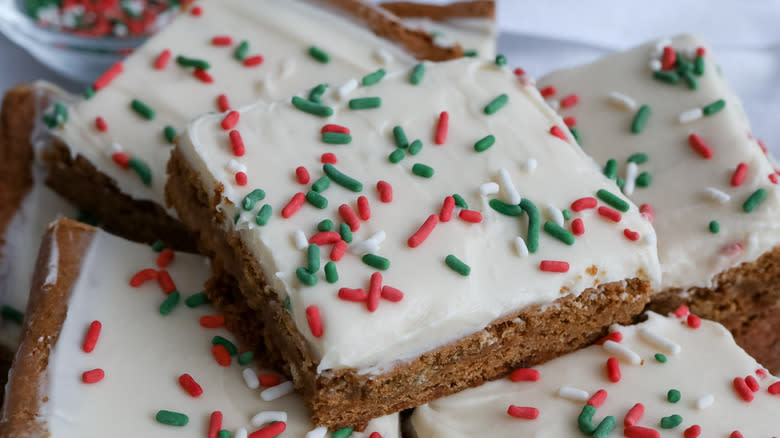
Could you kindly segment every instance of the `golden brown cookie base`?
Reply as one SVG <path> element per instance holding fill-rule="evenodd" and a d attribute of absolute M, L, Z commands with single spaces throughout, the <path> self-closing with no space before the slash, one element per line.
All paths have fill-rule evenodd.
<path fill-rule="evenodd" d="M 399 17 L 404 18 L 427 18 L 434 21 L 444 21 L 461 18 L 482 18 L 495 19 L 495 2 L 492 0 L 466 0 L 440 5 L 402 1 L 382 2 L 379 6 Z"/>
<path fill-rule="evenodd" d="M 774 375 L 780 375 L 780 303 L 748 318 L 743 318 L 738 324 L 734 323 L 730 328 L 738 344 L 763 365 Z"/>
<path fill-rule="evenodd" d="M 220 190 L 210 196 L 205 190 L 197 174 L 176 148 L 168 164 L 167 202 L 176 208 L 183 222 L 199 232 L 201 251 L 211 255 L 215 272 L 225 271 L 237 280 L 242 296 L 232 298 L 243 301 L 254 311 L 244 323 L 257 319 L 263 321 L 263 331 L 252 334 L 256 340 L 264 338 L 286 363 L 296 385 L 311 411 L 314 424 L 337 428 L 365 424 L 371 419 L 420 405 L 505 375 L 515 368 L 539 364 L 596 341 L 612 323 L 629 323 L 642 309 L 649 299 L 650 290 L 646 282 L 634 279 L 606 284 L 585 291 L 578 297 L 567 296 L 559 299 L 545 310 L 538 306 L 530 307 L 492 323 L 484 330 L 428 352 L 407 363 L 399 364 L 389 371 L 379 375 L 362 375 L 355 369 L 332 370 L 323 374 L 317 374 L 317 361 L 306 340 L 299 332 L 279 297 L 266 283 L 260 267 L 236 233 L 229 232 L 221 225 L 226 218 L 215 209 L 221 198 Z"/>

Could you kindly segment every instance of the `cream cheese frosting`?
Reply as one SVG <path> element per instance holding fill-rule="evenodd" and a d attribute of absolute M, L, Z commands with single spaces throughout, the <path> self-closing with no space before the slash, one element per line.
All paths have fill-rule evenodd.
<path fill-rule="evenodd" d="M 591 64 L 549 74 L 539 81 L 539 88 L 547 92 L 552 101 L 557 102 L 562 116 L 575 118 L 583 150 L 603 165 L 615 159 L 617 177 L 625 179 L 624 191 L 638 205 L 648 204 L 655 211 L 654 226 L 658 234 L 658 250 L 663 272 L 662 288 L 709 287 L 719 272 L 757 258 L 780 242 L 780 191 L 776 185 L 778 176 L 758 141 L 751 136 L 750 126 L 739 99 L 729 87 L 709 47 L 695 36 L 680 36 L 646 44 L 631 50 L 606 57 Z M 632 125 L 640 122 L 638 115 L 643 106 L 650 116 L 632 133 Z M 568 96 L 578 96 L 577 104 L 561 105 Z M 632 156 L 638 159 L 646 153 L 646 162 L 628 164 Z M 756 196 L 766 198 L 753 205 L 748 200 L 759 200 Z"/>
<path fill-rule="evenodd" d="M 560 297 L 581 292 L 595 285 L 637 277 L 656 283 L 659 275 L 653 229 L 634 206 L 616 195 L 626 211 L 608 219 L 616 211 L 595 196 L 619 191 L 563 130 L 563 121 L 544 103 L 537 91 L 492 62 L 467 59 L 435 64 L 427 63 L 387 76 L 376 84 L 362 86 L 341 98 L 337 86 L 321 99 L 334 113 L 326 118 L 306 113 L 292 104 L 309 105 L 300 97 L 272 103 L 259 102 L 232 115 L 209 115 L 192 122 L 177 146 L 199 175 L 207 194 L 224 187 L 220 207 L 229 220 L 222 225 L 236 231 L 264 271 L 265 278 L 281 298 L 288 298 L 295 323 L 320 359 L 319 371 L 351 367 L 371 373 L 481 330 L 495 320 L 533 305 L 549 305 Z M 528 213 L 520 213 L 518 204 L 533 207 L 534 224 L 529 237 Z M 231 137 L 241 136 L 245 151 L 237 157 Z M 569 231 L 575 222 L 586 229 L 577 238 Z M 573 210 L 571 205 L 581 197 L 590 206 Z M 222 127 L 226 118 L 237 120 L 230 133 Z M 532 236 L 545 222 L 553 235 L 541 230 L 538 240 Z M 467 203 L 453 209 L 453 193 Z M 512 210 L 506 216 L 489 206 Z M 387 293 L 379 295 L 379 275 Z M 424 70 L 417 86 L 410 83 Z M 324 273 L 337 270 L 338 279 Z M 379 108 L 355 109 L 367 104 Z M 436 227 L 424 238 L 430 225 Z"/>
<path fill-rule="evenodd" d="M 216 335 L 235 343 L 235 339 L 224 327 L 206 328 L 198 322 L 203 317 L 219 315 L 208 303 L 193 308 L 184 304 L 187 298 L 200 292 L 209 271 L 207 260 L 200 256 L 177 252 L 167 269 L 181 295 L 181 301 L 165 316 L 158 310 L 166 297 L 154 279 L 133 288 L 129 282 L 136 272 L 146 269 L 159 269 L 155 262 L 159 255 L 147 246 L 129 242 L 97 230 L 83 261 L 82 267 L 69 299 L 67 317 L 49 357 L 45 386 L 41 390 L 47 401 L 42 402 L 40 418 L 53 437 L 77 436 L 84 437 L 120 437 L 217 436 L 207 434 L 213 411 L 222 413 L 221 430 L 227 430 L 239 437 L 268 426 L 273 420 L 286 422 L 285 437 L 326 437 L 326 431 L 312 427 L 301 397 L 284 389 L 289 382 L 273 387 L 249 388 L 243 374 L 254 376 L 271 372 L 255 368 L 252 363 L 240 365 L 236 355 L 229 366 L 220 366 L 211 355 L 212 340 Z M 398 415 L 392 415 L 372 421 L 364 433 L 342 431 L 340 436 L 367 437 L 375 431 L 385 438 L 399 436 Z M 160 423 L 155 419 L 160 409 L 187 415 L 189 424 L 179 427 Z M 93 320 L 102 324 L 93 352 L 85 353 L 82 347 Z M 194 398 L 180 383 L 180 376 L 187 374 L 201 387 L 202 394 Z M 82 372 L 102 369 L 105 377 L 96 383 L 82 383 Z M 275 400 L 265 401 L 269 394 L 264 392 L 275 388 L 283 395 Z"/>
<path fill-rule="evenodd" d="M 204 113 L 220 111 L 219 96 L 224 95 L 231 106 L 239 107 L 260 99 L 275 100 L 322 83 L 336 84 L 381 68 L 392 70 L 413 64 L 413 58 L 404 51 L 345 17 L 330 13 L 312 4 L 295 0 L 204 0 L 193 3 L 202 14 L 185 13 L 114 68 L 122 71 L 110 81 L 111 73 L 104 77 L 107 84 L 92 97 L 67 106 L 67 121 L 52 131 L 65 142 L 74 154 L 81 154 L 102 172 L 112 178 L 123 193 L 137 200 L 150 200 L 164 205 L 165 166 L 172 146 L 164 129 L 170 125 L 172 135 L 182 130 L 190 119 Z M 155 112 L 151 120 L 130 108 L 134 99 Z M 113 158 L 117 152 L 138 161 L 129 168 L 117 164 Z M 327 63 L 310 56 L 310 47 L 316 47 L 329 58 Z M 195 73 L 198 68 L 180 65 L 176 59 L 185 56 L 184 64 L 205 67 L 200 61 L 205 61 L 209 67 L 204 73 Z M 147 182 L 132 170 L 135 165 L 148 168 L 150 177 Z M 235 58 L 243 41 L 248 45 L 242 61 Z M 169 53 L 169 60 L 162 64 L 160 55 Z"/>
<path fill-rule="evenodd" d="M 647 321 L 636 325 L 612 327 L 611 339 L 619 332 L 623 339 L 611 346 L 595 345 L 549 362 L 532 370 L 520 370 L 514 376 L 532 380 L 500 380 L 441 399 L 417 408 L 409 421 L 417 438 L 490 436 L 497 437 L 573 438 L 586 436 L 578 426 L 578 420 L 588 400 L 602 390 L 606 391 L 606 399 L 596 409 L 590 424 L 598 426 L 610 415 L 617 421 L 614 430 L 599 436 L 654 437 L 774 437 L 780 429 L 776 414 L 780 408 L 780 379 L 768 375 L 765 369 L 733 342 L 732 336 L 723 326 L 705 319 L 697 329 L 683 314 L 666 317 L 649 312 Z M 620 378 L 615 383 L 608 378 L 607 363 L 610 358 L 618 358 Z M 639 364 L 629 363 L 620 355 L 624 351 L 642 358 Z M 532 408 L 537 411 L 512 409 L 514 413 L 536 418 L 518 418 L 508 414 L 510 406 Z M 756 391 L 747 388 L 749 402 L 740 395 L 746 386 L 754 383 Z"/>

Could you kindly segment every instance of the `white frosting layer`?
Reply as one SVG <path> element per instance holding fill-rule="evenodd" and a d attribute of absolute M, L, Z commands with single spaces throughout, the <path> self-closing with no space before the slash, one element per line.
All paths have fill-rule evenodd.
<path fill-rule="evenodd" d="M 243 368 L 234 356 L 229 367 L 219 366 L 211 354 L 211 339 L 218 335 L 235 342 L 235 338 L 223 328 L 209 329 L 198 325 L 199 317 L 217 314 L 209 304 L 192 309 L 184 305 L 184 298 L 200 291 L 210 271 L 203 257 L 178 252 L 167 269 L 182 295 L 182 302 L 166 317 L 157 311 L 165 297 L 154 279 L 138 288 L 129 287 L 129 279 L 140 269 L 154 268 L 157 255 L 149 247 L 129 242 L 98 231 L 87 254 L 68 303 L 68 313 L 57 343 L 52 349 L 47 370 L 48 387 L 41 389 L 49 401 L 42 403 L 42 417 L 53 437 L 77 436 L 82 437 L 166 437 L 171 436 L 206 437 L 211 412 L 222 411 L 223 428 L 235 433 L 241 427 L 251 432 L 260 428 L 251 426 L 250 421 L 259 412 L 278 411 L 287 413 L 285 437 L 303 438 L 312 428 L 302 398 L 293 393 L 271 401 L 263 401 L 259 393 L 266 388 L 249 389 L 242 376 Z M 398 437 L 398 416 L 393 415 L 371 422 L 365 434 L 355 433 L 351 437 L 364 437 L 377 430 L 384 437 Z M 189 422 L 184 428 L 156 423 L 155 414 L 162 409 L 188 414 Z M 88 354 L 81 349 L 88 328 L 95 319 L 103 324 L 95 350 Z M 189 373 L 204 390 L 199 398 L 192 398 L 178 383 L 179 375 Z M 104 369 L 105 379 L 90 386 L 81 382 L 81 373 L 97 368 Z"/>
<path fill-rule="evenodd" d="M 443 21 L 436 21 L 426 18 L 403 18 L 404 24 L 411 28 L 424 30 L 434 36 L 436 44 L 445 47 L 450 47 L 457 43 L 463 48 L 464 52 L 478 56 L 485 59 L 490 59 L 496 56 L 496 37 L 495 20 L 486 18 L 462 18 Z"/>
<path fill-rule="evenodd" d="M 219 111 L 217 101 L 218 95 L 225 94 L 234 108 L 262 99 L 279 99 L 299 90 L 311 88 L 321 83 L 335 83 L 373 71 L 381 67 L 392 69 L 411 64 L 414 60 L 403 51 L 346 18 L 326 12 L 313 5 L 293 0 L 204 0 L 196 3 L 204 9 L 201 17 L 183 13 L 174 22 L 123 61 L 123 72 L 93 97 L 69 107 L 68 122 L 54 132 L 71 148 L 74 154 L 81 154 L 102 172 L 114 179 L 122 192 L 136 199 L 151 200 L 164 206 L 165 167 L 171 147 L 162 130 L 170 125 L 177 131 L 183 130 L 187 122 L 200 114 Z M 132 170 L 122 168 L 112 161 L 115 143 L 120 145 L 122 151 L 145 162 L 151 170 L 151 184 L 146 186 Z M 204 83 L 193 77 L 194 67 L 180 67 L 175 61 L 178 55 L 205 60 L 211 65 L 208 71 L 214 83 Z M 233 56 L 241 40 L 249 43 L 248 56 L 261 55 L 264 59 L 261 65 L 247 68 Z M 156 112 L 155 120 L 147 120 L 130 109 L 132 99 L 141 100 Z M 330 54 L 330 62 L 322 65 L 307 53 L 313 44 Z M 171 59 L 163 70 L 154 69 L 155 59 L 166 49 L 171 51 Z M 211 44 L 214 36 L 229 36 L 233 40 L 227 47 Z M 108 125 L 107 132 L 100 132 L 95 125 L 96 117 L 102 117 Z M 380 50 L 388 56 L 377 56 Z"/>
<path fill-rule="evenodd" d="M 587 65 L 550 74 L 539 81 L 540 89 L 552 84 L 558 90 L 553 99 L 560 99 L 572 93 L 579 95 L 579 104 L 559 110 L 562 116 L 575 116 L 584 151 L 604 165 L 608 159 L 616 159 L 619 166 L 618 177 L 626 177 L 627 159 L 634 153 L 647 153 L 650 160 L 637 166 L 639 172 L 649 172 L 653 180 L 648 188 L 636 187 L 630 197 L 638 205 L 648 203 L 655 211 L 654 226 L 658 233 L 659 256 L 663 271 L 662 287 L 710 286 L 715 275 L 725 269 L 753 260 L 780 243 L 780 190 L 768 179 L 775 169 L 750 134 L 750 127 L 739 100 L 720 73 L 711 49 L 694 36 L 681 36 L 671 39 L 671 46 L 691 61 L 690 52 L 702 47 L 706 49 L 704 75 L 695 76 L 698 87 L 692 91 L 683 80 L 676 84 L 668 84 L 654 79 L 650 65 L 651 59 L 661 60 L 656 47 L 664 48 L 665 42 L 649 43 L 626 52 L 613 55 Z M 684 122 L 679 119 L 683 113 L 701 108 L 722 98 L 727 104 L 719 113 Z M 633 134 L 630 129 L 635 112 L 642 103 L 650 106 L 651 114 L 641 134 Z M 690 133 L 696 133 L 712 150 L 712 158 L 704 159 L 688 145 Z M 750 213 L 743 212 L 743 202 L 760 187 L 767 191 L 767 199 Z M 609 98 L 610 92 L 618 92 L 631 98 L 638 106 L 632 110 L 613 105 Z M 746 163 L 748 170 L 742 186 L 732 187 L 731 180 L 738 163 Z M 708 191 L 711 187 L 725 194 L 720 203 Z M 720 230 L 714 235 L 708 228 L 712 220 L 719 222 Z M 697 110 L 683 115 L 683 121 L 697 114 Z M 733 244 L 741 245 L 741 251 L 728 251 Z"/>
<path fill-rule="evenodd" d="M 222 208 L 230 221 L 223 226 L 235 228 L 265 271 L 265 277 L 282 297 L 289 296 L 296 325 L 320 356 L 319 371 L 349 367 L 381 370 L 397 361 L 413 358 L 423 352 L 481 330 L 494 320 L 535 304 L 547 305 L 565 294 L 577 294 L 593 285 L 637 277 L 657 281 L 659 273 L 651 228 L 632 204 L 618 225 L 589 210 L 573 214 L 572 219 L 582 217 L 587 231 L 570 247 L 542 231 L 537 253 L 519 257 L 514 241 L 519 236 L 526 240 L 527 217 L 502 216 L 486 205 L 491 198 L 507 201 L 509 187 L 499 176 L 503 167 L 521 196 L 535 202 L 545 222 L 549 204 L 562 211 L 578 198 L 592 196 L 600 189 L 619 191 L 571 139 L 563 140 L 548 133 L 553 126 L 564 126 L 561 120 L 542 100 L 534 88 L 522 85 L 508 70 L 480 60 L 465 59 L 437 64 L 425 64 L 426 72 L 419 86 L 410 85 L 408 71 L 391 74 L 375 85 L 361 87 L 342 100 L 329 91 L 323 101 L 335 111 L 327 120 L 297 110 L 289 100 L 268 104 L 262 102 L 242 110 L 237 128 L 247 148 L 244 157 L 234 157 L 227 134 L 220 126 L 223 115 L 206 116 L 192 123 L 179 146 L 211 194 L 219 184 L 225 186 Z M 346 255 L 337 264 L 339 282 L 329 285 L 319 267 L 316 286 L 306 287 L 296 278 L 296 269 L 307 266 L 306 252 L 296 248 L 296 233 L 311 237 L 322 219 L 330 219 L 340 226 L 339 206 L 346 204 L 356 211 L 358 195 L 366 196 L 372 215 L 357 231 Z M 337 169 L 364 184 L 359 194 L 333 183 L 322 194 L 329 202 L 322 211 L 307 203 L 289 219 L 283 219 L 280 213 L 296 192 L 306 193 L 310 186 L 296 183 L 295 168 L 305 165 L 313 182 L 323 176 L 321 154 L 331 152 L 338 157 Z M 383 300 L 372 314 L 365 304 L 338 299 L 340 287 L 369 289 L 369 277 L 377 270 L 360 261 L 366 250 L 388 259 L 392 266 L 382 273 L 385 284 L 401 290 L 405 295 L 399 303 Z M 431 214 L 438 215 L 445 197 L 454 193 L 462 195 L 472 209 L 484 215 L 479 225 L 460 220 L 457 208 L 450 223 L 440 223 L 423 244 L 413 250 L 406 242 Z M 402 126 L 410 143 L 419 138 L 424 145 L 419 153 L 392 165 L 387 156 L 394 151 L 393 127 Z M 329 122 L 350 128 L 353 143 L 346 145 L 325 144 L 320 138 L 320 129 Z M 309 328 L 305 311 L 310 306 L 318 306 L 324 327 L 323 337 L 315 338 Z M 444 145 L 432 144 L 437 121 L 442 110 L 449 112 L 448 136 Z M 349 110 L 348 99 L 381 96 L 381 109 Z M 249 211 L 242 210 L 241 200 L 256 187 L 264 190 L 267 196 Z M 470 276 L 464 277 L 449 269 L 444 260 L 450 253 L 471 267 Z M 567 273 L 541 272 L 539 263 L 544 260 L 567 261 L 571 267 Z M 483 107 L 504 92 L 509 103 L 492 115 L 485 115 Z M 376 186 L 381 179 L 393 186 L 393 202 L 382 204 Z M 266 226 L 256 226 L 255 217 L 263 204 L 272 205 L 273 215 Z M 475 152 L 474 142 L 489 134 L 496 136 L 495 145 L 482 153 Z M 435 173 L 430 180 L 412 173 L 415 162 L 431 166 Z M 245 166 L 249 184 L 238 187 L 231 167 Z M 322 245 L 320 266 L 326 263 L 333 245 Z M 623 234 L 625 227 L 639 233 L 640 241 L 629 241 Z M 533 172 L 525 170 L 532 159 L 539 164 Z M 238 212 L 242 213 L 236 225 L 231 221 Z M 503 192 L 497 193 L 497 183 L 503 184 Z"/>
<path fill-rule="evenodd" d="M 735 344 L 729 332 L 716 322 L 704 321 L 699 329 L 692 329 L 675 316 L 665 317 L 649 312 L 649 321 L 633 326 L 616 328 L 624 337 L 619 344 L 640 355 L 643 361 L 641 365 L 632 365 L 620 360 L 621 381 L 613 383 L 607 378 L 606 363 L 611 356 L 602 346 L 592 346 L 537 367 L 540 380 L 513 382 L 506 378 L 447 397 L 417 408 L 410 421 L 418 438 L 491 436 L 496 437 L 572 438 L 585 436 L 578 428 L 578 418 L 588 397 L 603 389 L 608 393 L 605 403 L 598 408 L 592 422 L 597 425 L 607 416 L 615 416 L 618 427 L 608 436 L 623 436 L 624 417 L 637 402 L 644 406 L 644 413 L 635 425 L 656 430 L 660 437 L 682 437 L 684 431 L 695 425 L 701 426 L 701 437 L 728 437 L 736 429 L 746 437 L 767 437 L 776 435 L 779 429 L 776 415 L 780 408 L 780 395 L 772 395 L 767 391 L 770 385 L 780 380 L 770 376 L 762 379 L 755 371 L 764 369 Z M 751 403 L 743 401 L 732 386 L 734 378 L 752 376 L 761 384 Z M 664 337 L 680 346 L 679 354 L 670 354 L 647 340 L 642 331 Z M 518 419 L 507 414 L 509 405 L 537 408 L 540 414 L 536 419 Z M 588 392 L 584 400 L 575 400 L 558 395 L 564 386 Z M 682 416 L 682 423 L 670 430 L 660 427 L 661 418 L 676 415 Z M 680 391 L 681 399 L 675 403 L 668 401 L 667 394 L 672 388 Z M 667 363 L 660 363 L 653 356 L 660 352 L 666 355 Z"/>

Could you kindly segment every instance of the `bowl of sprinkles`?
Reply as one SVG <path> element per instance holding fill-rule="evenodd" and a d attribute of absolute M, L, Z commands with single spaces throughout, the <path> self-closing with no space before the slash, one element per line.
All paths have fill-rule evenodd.
<path fill-rule="evenodd" d="M 89 82 L 132 51 L 173 19 L 177 12 L 192 0 L 0 0 L 0 31 L 48 67 L 76 81 Z"/>

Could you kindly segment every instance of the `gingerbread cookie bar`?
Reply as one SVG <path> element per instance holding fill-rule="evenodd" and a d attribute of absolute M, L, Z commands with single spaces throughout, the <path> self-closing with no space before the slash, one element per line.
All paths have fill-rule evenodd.
<path fill-rule="evenodd" d="M 345 96 L 333 89 L 318 104 L 299 96 L 273 103 L 259 102 L 234 114 L 205 116 L 191 123 L 177 144 L 168 167 L 167 199 L 186 225 L 199 232 L 201 248 L 213 256 L 214 266 L 236 278 L 246 304 L 265 325 L 260 336 L 277 346 L 313 413 L 314 423 L 336 427 L 399 411 L 500 376 L 519 364 L 536 364 L 596 340 L 606 326 L 638 314 L 659 274 L 652 227 L 565 132 L 563 121 L 544 103 L 535 88 L 523 84 L 507 68 L 488 61 L 465 59 L 443 63 L 423 63 L 395 74 L 366 76 L 361 87 Z M 229 116 L 236 118 L 229 131 L 223 124 Z"/>
<path fill-rule="evenodd" d="M 208 275 L 207 260 L 200 256 L 167 251 L 156 253 L 148 246 L 130 242 L 65 218 L 52 224 L 43 240 L 21 347 L 16 357 L 0 422 L 0 436 L 9 438 L 55 436 L 105 437 L 169 436 L 236 437 L 270 437 L 280 435 L 294 437 L 367 437 L 374 432 L 389 438 L 398 437 L 398 417 L 394 415 L 371 422 L 364 435 L 347 429 L 329 432 L 311 425 L 302 401 L 279 374 L 252 366 L 252 351 L 241 351 L 217 314 L 200 291 Z"/>
<path fill-rule="evenodd" d="M 579 135 L 583 150 L 604 166 L 604 173 L 622 185 L 622 191 L 652 217 L 658 236 L 659 257 L 663 271 L 661 289 L 654 297 L 650 308 L 665 314 L 683 303 L 704 317 L 721 322 L 728 328 L 741 331 L 771 307 L 777 308 L 780 298 L 780 231 L 777 218 L 780 213 L 780 179 L 760 142 L 754 138 L 739 99 L 729 87 L 710 48 L 697 37 L 680 36 L 651 43 L 601 59 L 591 64 L 549 74 L 540 80 L 539 86 Z M 749 341 L 743 346 L 773 371 L 780 371 L 780 362 L 760 353 L 765 347 L 752 351 Z"/>

